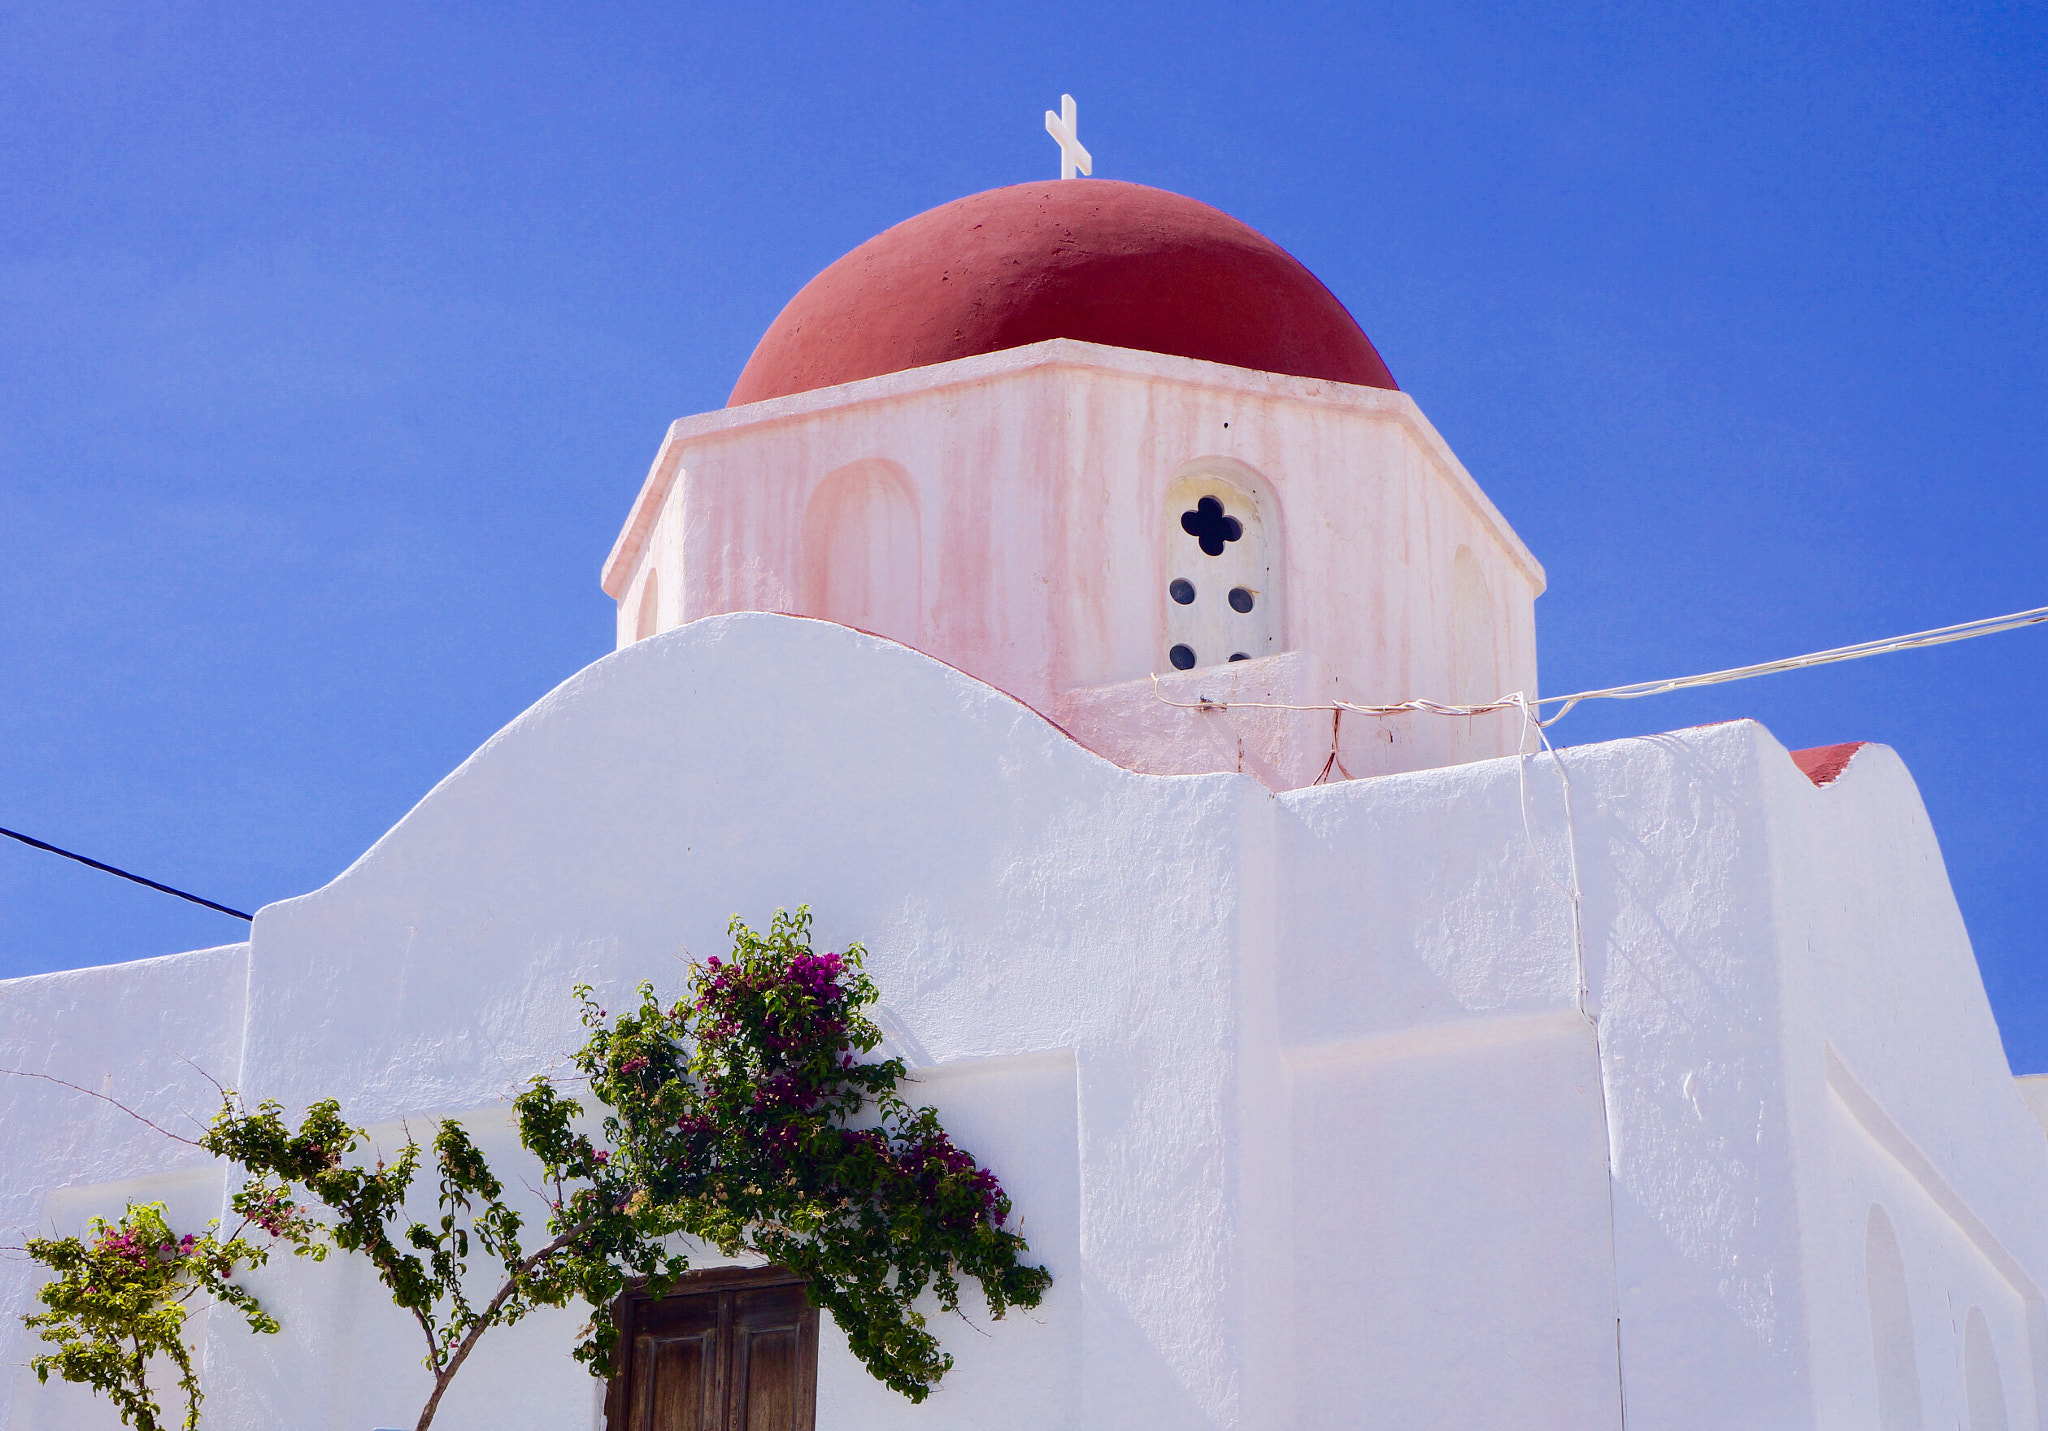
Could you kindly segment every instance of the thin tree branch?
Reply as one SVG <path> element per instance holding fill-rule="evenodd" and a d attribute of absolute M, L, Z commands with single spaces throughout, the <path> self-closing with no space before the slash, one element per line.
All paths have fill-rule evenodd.
<path fill-rule="evenodd" d="M 0 1069 L 0 1074 L 34 1078 L 55 1083 L 107 1103 L 163 1135 L 181 1143 L 204 1150 L 204 1145 L 197 1141 L 172 1132 L 164 1128 L 138 1112 L 108 1095 L 51 1075 L 30 1071 L 10 1069 Z"/>
<path fill-rule="evenodd" d="M 220 1093 L 224 1100 L 229 1096 L 229 1090 L 201 1066 L 187 1056 L 180 1054 L 178 1059 L 189 1066 L 210 1084 Z"/>

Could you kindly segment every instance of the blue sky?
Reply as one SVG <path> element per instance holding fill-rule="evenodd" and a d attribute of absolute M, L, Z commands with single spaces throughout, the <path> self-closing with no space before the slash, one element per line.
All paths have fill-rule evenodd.
<path fill-rule="evenodd" d="M 611 645 L 597 571 L 668 421 L 720 405 L 762 328 L 811 274 L 882 227 L 966 192 L 1058 173 L 1041 113 L 1071 91 L 1098 171 L 1212 201 L 1286 245 L 1333 288 L 1551 574 L 1538 619 L 1547 692 L 1716 668 L 2048 603 L 2048 6 L 1760 5 L 937 6 L 102 6 L 69 0 L 0 11 L 0 818 L 0 822 L 246 909 L 328 881 L 498 726 Z M 1964 645 L 1575 714 L 1555 733 L 1569 744 L 1753 715 L 1793 747 L 1863 738 L 1897 746 L 1926 796 L 2017 1072 L 2048 1070 L 2047 627 Z M 0 850 L 0 977 L 233 941 L 243 925 L 9 843 Z"/>

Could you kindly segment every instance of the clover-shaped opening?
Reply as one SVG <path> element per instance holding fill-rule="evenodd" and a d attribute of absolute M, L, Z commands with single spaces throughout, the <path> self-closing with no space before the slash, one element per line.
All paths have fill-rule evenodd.
<path fill-rule="evenodd" d="M 1226 543 L 1238 541 L 1243 536 L 1243 524 L 1236 518 L 1226 514 L 1220 501 L 1211 495 L 1200 498 L 1195 508 L 1181 514 L 1181 526 L 1185 532 L 1197 538 L 1201 550 L 1209 556 L 1221 556 Z"/>

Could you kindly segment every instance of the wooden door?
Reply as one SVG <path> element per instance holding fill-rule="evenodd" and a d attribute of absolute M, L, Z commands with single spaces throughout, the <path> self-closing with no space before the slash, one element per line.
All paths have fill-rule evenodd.
<path fill-rule="evenodd" d="M 616 1308 L 621 1335 L 619 1359 L 607 1404 L 608 1431 L 812 1431 L 815 1416 L 816 1316 L 799 1281 L 780 1268 L 713 1271 L 685 1281 L 661 1299 L 630 1295 Z"/>

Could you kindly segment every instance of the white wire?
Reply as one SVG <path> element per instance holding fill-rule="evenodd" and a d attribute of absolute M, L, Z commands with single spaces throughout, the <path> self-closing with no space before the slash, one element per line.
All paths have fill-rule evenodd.
<path fill-rule="evenodd" d="M 1560 754 L 1553 748 L 1526 700 L 1514 702 L 1524 720 L 1517 756 L 1517 792 L 1524 833 L 1539 873 L 1568 903 L 1571 924 L 1576 985 L 1575 998 L 1579 1013 L 1597 1027 L 1598 1020 L 1590 1008 L 1590 987 L 1582 920 L 1583 898 L 1579 877 L 1570 777 Z M 1529 760 L 1547 753 L 1561 780 L 1567 849 L 1567 883 L 1560 882 L 1552 872 L 1549 859 L 1537 839 L 1530 816 L 1527 770 Z M 1536 749 L 1530 750 L 1528 737 L 1532 729 L 1536 736 Z"/>
<path fill-rule="evenodd" d="M 2048 621 L 2048 606 L 1901 636 L 1840 647 L 1774 661 L 1700 674 L 1535 699 L 1515 691 L 1484 704 L 1460 705 L 1418 698 L 1390 705 L 1368 705 L 1342 701 L 1315 705 L 1246 701 L 1226 702 L 1200 697 L 1194 702 L 1173 701 L 1158 690 L 1159 675 L 1151 675 L 1156 700 L 1183 709 L 1224 710 L 1235 708 L 1304 711 L 1345 711 L 1377 718 L 1419 712 L 1464 718 L 1509 709 L 1519 709 L 1539 731 L 1562 720 L 1578 703 L 1598 699 L 1626 700 L 1975 638 Z M 1534 709 L 1558 704 L 1557 712 L 1545 719 L 1536 715 Z"/>
<path fill-rule="evenodd" d="M 1698 675 L 1546 698 L 1533 703 L 1539 706 L 1561 702 L 1563 708 L 1543 724 L 1555 723 L 1576 704 L 1587 699 L 1629 699 L 1873 656 L 1959 641 L 2048 622 L 2048 606 L 1912 634 L 1836 648 L 1795 657 Z"/>

